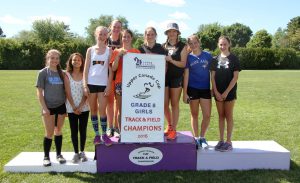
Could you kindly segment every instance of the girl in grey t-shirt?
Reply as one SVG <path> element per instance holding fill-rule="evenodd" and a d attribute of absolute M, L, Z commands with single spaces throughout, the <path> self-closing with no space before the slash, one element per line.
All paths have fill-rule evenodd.
<path fill-rule="evenodd" d="M 46 67 L 39 71 L 37 80 L 36 84 L 37 90 L 37 94 L 42 110 L 42 120 L 44 124 L 45 130 L 45 136 L 43 142 L 44 151 L 44 155 L 43 166 L 51 166 L 50 158 L 49 154 L 51 147 L 53 135 L 54 133 L 54 139 L 56 147 L 56 155 L 57 161 L 61 164 L 67 162 L 61 154 L 62 142 L 62 128 L 64 123 L 64 119 L 66 114 L 66 109 L 65 102 L 66 100 L 64 86 L 64 74 L 61 68 L 60 63 L 60 57 L 61 53 L 57 50 L 53 49 L 48 51 L 46 55 Z"/>

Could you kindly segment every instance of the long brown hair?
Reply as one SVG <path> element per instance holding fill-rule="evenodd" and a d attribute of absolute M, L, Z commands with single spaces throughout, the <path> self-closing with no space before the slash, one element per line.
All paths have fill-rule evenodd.
<path fill-rule="evenodd" d="M 61 52 L 56 49 L 50 49 L 47 53 L 45 59 L 45 66 L 48 66 L 48 61 L 49 57 L 53 54 L 58 54 L 60 59 L 61 53 Z M 57 65 L 57 69 L 59 76 L 63 83 L 64 85 L 64 74 L 62 70 L 62 68 L 60 64 L 60 63 Z"/>
<path fill-rule="evenodd" d="M 146 42 L 146 35 L 148 30 L 152 30 L 155 34 L 155 36 L 157 36 L 157 32 L 155 28 L 150 26 L 151 27 L 147 27 L 145 30 L 144 35 L 144 45 Z"/>
<path fill-rule="evenodd" d="M 83 72 L 85 63 L 84 57 L 79 53 L 77 51 L 76 53 L 72 53 L 68 59 L 66 63 L 66 71 L 70 73 L 74 72 L 73 71 L 73 67 L 72 62 L 73 57 L 77 56 L 80 57 L 80 58 L 82 62 L 82 63 L 80 67 L 80 71 Z"/>
<path fill-rule="evenodd" d="M 120 31 L 118 40 L 120 40 L 120 45 L 122 45 L 122 30 L 123 24 L 120 20 L 116 19 L 112 21 L 109 27 L 109 36 L 108 36 L 109 38 L 112 34 L 113 24 L 116 23 L 120 23 L 121 27 L 121 30 Z"/>

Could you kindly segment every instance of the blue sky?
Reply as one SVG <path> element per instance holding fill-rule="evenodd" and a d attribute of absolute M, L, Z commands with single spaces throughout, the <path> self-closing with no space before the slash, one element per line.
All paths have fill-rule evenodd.
<path fill-rule="evenodd" d="M 12 37 L 22 30 L 30 30 L 33 21 L 39 19 L 51 18 L 55 20 L 63 21 L 70 26 L 71 31 L 76 33 L 82 36 L 86 36 L 85 27 L 87 27 L 91 18 L 97 18 L 101 15 L 125 16 L 129 23 L 130 28 L 143 34 L 144 28 L 150 25 L 158 29 L 158 42 L 163 42 L 166 38 L 163 33 L 167 22 L 174 21 L 178 23 L 184 38 L 197 31 L 199 25 L 217 22 L 223 25 L 230 25 L 237 22 L 249 26 L 254 33 L 259 30 L 266 29 L 269 33 L 274 34 L 279 27 L 286 28 L 287 23 L 293 18 L 300 15 L 300 0 L 288 0 L 284 1 L 274 0 L 214 0 L 137 0 L 84 0 L 79 1 L 73 0 L 9 0 L 1 2 L 0 8 L 0 25 L 7 37 Z"/>

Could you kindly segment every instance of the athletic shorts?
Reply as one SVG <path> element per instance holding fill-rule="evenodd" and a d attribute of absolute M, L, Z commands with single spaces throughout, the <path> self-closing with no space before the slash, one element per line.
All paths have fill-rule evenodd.
<path fill-rule="evenodd" d="M 166 77 L 165 83 L 165 87 L 174 88 L 179 88 L 183 86 L 183 76 L 176 78 L 170 78 Z"/>
<path fill-rule="evenodd" d="M 211 93 L 210 89 L 195 89 L 197 88 L 188 87 L 187 89 L 187 93 L 191 101 L 192 100 L 196 100 L 201 98 L 204 99 L 211 99 Z"/>
<path fill-rule="evenodd" d="M 116 83 L 115 86 L 115 91 L 116 95 L 122 96 L 122 83 Z"/>
<path fill-rule="evenodd" d="M 51 115 L 59 114 L 60 115 L 66 114 L 66 106 L 67 105 L 63 104 L 61 106 L 54 108 L 49 108 L 50 114 Z"/>
<path fill-rule="evenodd" d="M 88 84 L 88 86 L 90 93 L 97 93 L 104 92 L 104 91 L 106 87 L 107 86 L 96 85 L 92 85 Z"/>

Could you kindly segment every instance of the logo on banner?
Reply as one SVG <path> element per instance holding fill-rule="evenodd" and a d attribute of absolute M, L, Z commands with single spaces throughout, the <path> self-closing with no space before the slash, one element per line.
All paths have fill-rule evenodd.
<path fill-rule="evenodd" d="M 153 165 L 158 163 L 162 160 L 163 156 L 162 152 L 158 149 L 150 147 L 143 147 L 135 149 L 134 150 L 130 152 L 129 157 L 130 161 L 135 164 L 137 165 L 146 166 Z"/>
<path fill-rule="evenodd" d="M 143 60 L 136 57 L 135 56 L 134 60 L 136 63 L 136 68 L 145 69 L 155 69 L 155 66 L 152 62 L 148 61 L 143 61 Z"/>

